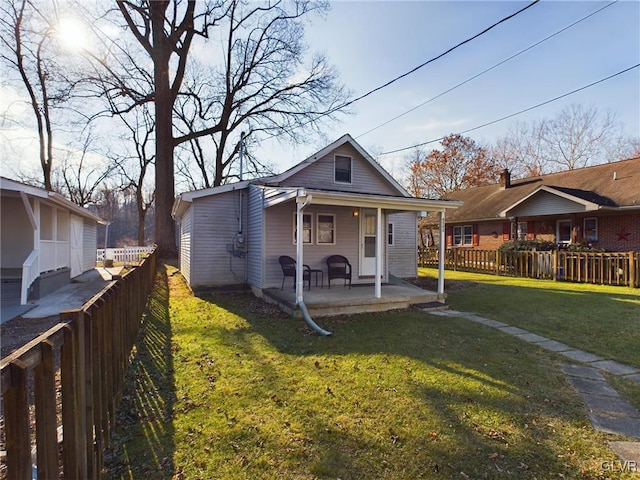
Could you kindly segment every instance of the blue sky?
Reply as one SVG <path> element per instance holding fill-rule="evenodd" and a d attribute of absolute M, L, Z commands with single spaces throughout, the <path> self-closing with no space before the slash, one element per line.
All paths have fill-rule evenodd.
<path fill-rule="evenodd" d="M 640 62 L 640 1 L 620 1 L 575 26 L 459 88 L 399 119 L 366 135 L 361 134 L 423 102 L 539 41 L 611 2 L 581 1 L 542 1 L 514 18 L 407 77 L 355 104 L 352 115 L 325 131 L 326 141 L 294 148 L 279 145 L 274 141 L 264 147 L 279 170 L 284 170 L 345 133 L 350 133 L 366 149 L 374 153 L 385 152 L 434 139 L 471 128 L 543 102 L 608 76 Z M 305 34 L 311 50 L 323 52 L 338 69 L 343 82 L 357 97 L 441 53 L 529 3 L 508 1 L 442 2 L 336 1 L 325 19 L 315 19 Z M 568 104 L 577 103 L 614 113 L 623 124 L 627 135 L 640 137 L 640 69 L 636 68 L 613 79 L 517 117 L 467 134 L 479 142 L 490 143 L 505 133 L 513 122 L 552 117 Z M 381 157 L 383 166 L 397 176 L 402 176 L 405 153 Z"/>

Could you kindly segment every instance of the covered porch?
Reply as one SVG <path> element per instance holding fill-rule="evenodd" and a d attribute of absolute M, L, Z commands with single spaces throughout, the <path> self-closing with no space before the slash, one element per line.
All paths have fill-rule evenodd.
<path fill-rule="evenodd" d="M 333 286 L 330 290 L 325 284 L 324 289 L 312 282 L 311 290 L 304 290 L 304 302 L 311 317 L 324 317 L 349 314 L 377 312 L 407 308 L 414 306 L 418 308 L 439 309 L 446 308 L 444 302 L 447 295 L 425 290 L 398 279 L 391 277 L 391 282 L 380 285 L 380 296 L 376 297 L 375 284 L 365 284 L 353 285 L 351 289 L 340 284 Z M 284 312 L 301 319 L 303 315 L 297 306 L 295 289 L 285 287 L 284 289 L 270 288 L 262 291 L 262 296 L 265 301 L 279 306 Z"/>
<path fill-rule="evenodd" d="M 267 210 L 281 205 L 294 203 L 295 207 L 295 260 L 297 265 L 305 265 L 306 249 L 304 238 L 305 223 L 304 219 L 305 211 L 318 205 L 325 209 L 346 208 L 354 209 L 354 217 L 357 212 L 370 212 L 370 222 L 360 224 L 359 229 L 352 230 L 349 236 L 352 245 L 359 246 L 359 266 L 353 270 L 359 270 L 359 282 L 352 283 L 352 288 L 341 287 L 304 289 L 303 268 L 296 269 L 295 288 L 281 290 L 269 285 L 262 288 L 262 294 L 267 300 L 279 304 L 286 312 L 303 317 L 310 326 L 322 334 L 331 334 L 317 327 L 311 317 L 378 311 L 406 308 L 411 305 L 435 302 L 443 303 L 445 298 L 444 287 L 444 259 L 440 259 L 438 291 L 429 292 L 402 281 L 396 282 L 390 272 L 390 262 L 386 231 L 388 215 L 399 213 L 412 215 L 411 237 L 412 241 L 410 248 L 406 249 L 403 256 L 410 259 L 414 267 L 410 277 L 417 274 L 416 216 L 421 212 L 435 213 L 443 230 L 446 209 L 459 207 L 460 202 L 422 199 L 412 197 L 369 194 L 356 192 L 334 191 L 290 187 L 286 188 L 272 187 L 265 189 L 263 208 Z M 362 275 L 364 260 L 370 261 L 370 275 Z M 337 227 L 331 226 L 334 234 Z"/>

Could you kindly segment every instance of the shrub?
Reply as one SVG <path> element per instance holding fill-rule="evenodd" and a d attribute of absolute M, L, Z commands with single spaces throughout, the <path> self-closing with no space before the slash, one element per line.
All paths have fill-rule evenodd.
<path fill-rule="evenodd" d="M 533 240 L 515 240 L 502 244 L 499 248 L 500 251 L 548 251 L 556 249 L 556 244 L 552 242 L 547 241 Z"/>

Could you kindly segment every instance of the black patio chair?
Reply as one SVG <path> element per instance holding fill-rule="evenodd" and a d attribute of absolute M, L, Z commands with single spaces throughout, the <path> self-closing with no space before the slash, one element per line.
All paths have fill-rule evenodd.
<path fill-rule="evenodd" d="M 351 288 L 352 268 L 350 263 L 347 258 L 341 255 L 330 255 L 326 261 L 328 269 L 328 284 L 330 289 L 331 279 L 344 279 L 344 285 L 346 286 L 348 281 L 349 288 Z"/>
<path fill-rule="evenodd" d="M 293 277 L 293 288 L 295 288 L 296 276 L 296 261 L 292 258 L 288 256 L 279 256 L 279 262 L 282 269 L 283 277 L 281 288 L 282 291 L 283 289 L 286 277 Z M 310 290 L 311 282 L 310 267 L 307 265 L 303 265 L 303 284 L 307 281 L 309 291 Z"/>

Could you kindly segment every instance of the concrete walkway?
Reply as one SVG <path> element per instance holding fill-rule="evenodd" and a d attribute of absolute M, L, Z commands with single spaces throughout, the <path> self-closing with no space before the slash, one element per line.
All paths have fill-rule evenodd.
<path fill-rule="evenodd" d="M 450 310 L 428 312 L 433 315 L 452 317 L 459 317 L 497 329 L 526 342 L 534 344 L 544 349 L 564 356 L 581 364 L 561 364 L 560 367 L 567 377 L 568 381 L 578 392 L 589 409 L 588 415 L 595 429 L 607 433 L 640 439 L 640 412 L 619 394 L 606 380 L 602 372 L 618 375 L 640 385 L 640 369 L 635 368 L 591 353 L 576 349 L 565 344 L 501 322 L 484 318 L 475 314 Z M 610 442 L 610 446 L 623 460 L 640 463 L 640 442 Z"/>

